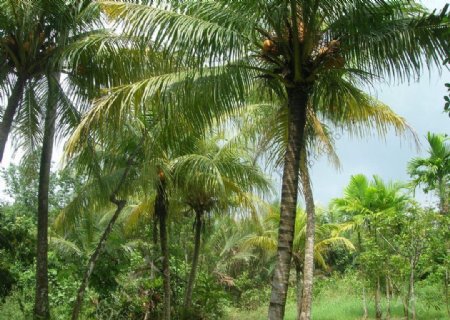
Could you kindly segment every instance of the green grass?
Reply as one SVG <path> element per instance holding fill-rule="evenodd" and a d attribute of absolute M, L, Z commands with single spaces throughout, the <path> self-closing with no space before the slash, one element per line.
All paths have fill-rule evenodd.
<path fill-rule="evenodd" d="M 340 298 L 326 299 L 322 298 L 314 303 L 313 308 L 313 320 L 354 320 L 362 318 L 363 310 L 361 301 L 354 297 L 345 296 Z M 234 309 L 230 309 L 228 315 L 227 320 L 260 320 L 267 319 L 267 307 L 264 306 L 256 310 L 246 311 Z M 446 320 L 450 319 L 446 315 L 445 310 L 441 309 L 442 310 L 427 309 L 419 304 L 417 308 L 417 320 Z M 396 320 L 403 319 L 403 309 L 400 301 L 394 301 L 391 307 L 391 319 Z M 285 320 L 296 320 L 296 305 L 291 301 L 287 304 Z M 369 319 L 374 319 L 374 312 L 373 301 L 370 301 L 369 314 Z"/>
<path fill-rule="evenodd" d="M 331 281 L 322 286 L 319 284 L 314 301 L 313 306 L 313 320 L 356 320 L 362 318 L 363 313 L 362 298 L 356 294 L 359 290 L 355 289 L 356 285 L 353 287 L 351 281 L 345 280 Z M 417 320 L 449 320 L 443 302 L 438 311 L 433 307 L 428 306 L 426 302 L 418 300 L 416 304 L 416 310 Z M 267 306 L 265 303 L 261 307 L 255 310 L 248 310 L 230 309 L 227 315 L 227 320 L 259 320 L 267 319 Z M 403 314 L 403 307 L 400 298 L 391 301 L 391 320 L 397 320 L 404 319 Z M 286 308 L 285 320 L 296 320 L 296 306 L 292 292 Z M 369 297 L 368 301 L 369 313 L 369 319 L 375 319 L 375 314 L 373 297 Z M 383 304 L 383 320 L 385 315 L 385 304 Z M 437 288 L 435 293 L 440 292 Z M 440 299 L 437 294 L 436 299 Z"/>

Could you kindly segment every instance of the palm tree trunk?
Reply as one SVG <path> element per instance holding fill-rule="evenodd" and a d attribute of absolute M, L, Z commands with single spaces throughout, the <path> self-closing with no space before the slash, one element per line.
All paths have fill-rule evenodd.
<path fill-rule="evenodd" d="M 376 318 L 377 320 L 381 320 L 382 318 L 381 298 L 381 289 L 380 282 L 380 278 L 378 275 L 377 280 L 377 284 L 375 296 L 375 300 Z"/>
<path fill-rule="evenodd" d="M 157 188 L 157 194 L 155 204 L 155 212 L 158 216 L 159 221 L 160 241 L 160 245 L 162 257 L 163 288 L 164 292 L 163 315 L 163 320 L 171 320 L 171 298 L 169 256 L 168 240 L 167 223 L 168 213 L 167 202 L 167 198 L 165 186 L 165 181 L 162 177 Z"/>
<path fill-rule="evenodd" d="M 34 313 L 34 319 L 49 319 L 50 317 L 48 294 L 48 221 L 49 202 L 48 199 L 49 193 L 50 173 L 55 131 L 55 126 L 57 110 L 57 87 L 56 80 L 51 74 L 48 78 L 49 84 L 47 105 L 44 126 L 44 132 L 43 141 L 40 164 L 38 195 L 37 244 L 36 269 L 36 287 Z"/>
<path fill-rule="evenodd" d="M 288 142 L 284 160 L 284 166 L 282 183 L 280 219 L 276 263 L 272 280 L 272 288 L 268 316 L 270 320 L 280 320 L 284 318 L 285 307 L 287 296 L 294 232 L 298 190 L 298 182 L 300 162 L 300 152 L 303 141 L 306 118 L 306 111 L 308 95 L 306 88 L 287 88 L 288 96 L 289 117 L 288 130 Z"/>
<path fill-rule="evenodd" d="M 188 282 L 185 294 L 184 304 L 184 308 L 186 309 L 191 308 L 193 287 L 195 282 L 198 265 L 198 261 L 200 250 L 201 239 L 202 219 L 203 214 L 202 210 L 196 210 L 195 227 L 194 251 L 193 255 L 191 268 Z"/>
<path fill-rule="evenodd" d="M 100 239 L 94 252 L 90 258 L 85 272 L 81 283 L 77 293 L 77 297 L 72 311 L 72 315 L 71 319 L 74 320 L 78 319 L 82 306 L 84 294 L 95 266 L 100 255 L 102 251 L 108 237 L 111 232 L 116 221 L 126 204 L 126 200 L 118 200 L 114 198 L 110 200 L 117 206 L 117 207 L 113 216 L 109 222 Z"/>
<path fill-rule="evenodd" d="M 301 313 L 302 303 L 303 281 L 302 273 L 302 269 L 301 265 L 297 262 L 295 262 L 296 275 L 297 297 L 297 319 L 299 319 Z M 294 262 L 296 260 L 295 258 Z"/>
<path fill-rule="evenodd" d="M 0 163 L 3 157 L 4 151 L 6 144 L 12 125 L 15 115 L 20 103 L 21 98 L 22 98 L 26 82 L 26 78 L 22 76 L 19 76 L 14 86 L 10 96 L 8 100 L 8 103 L 2 118 L 2 122 L 0 124 Z"/>
<path fill-rule="evenodd" d="M 306 229 L 305 260 L 304 258 L 304 273 L 302 303 L 301 311 L 299 319 L 302 320 L 311 320 L 312 297 L 313 285 L 314 263 L 314 252 L 315 230 L 315 211 L 313 195 L 311 187 L 309 174 L 307 164 L 306 148 L 303 146 L 301 154 L 301 178 L 306 207 L 307 218 Z"/>

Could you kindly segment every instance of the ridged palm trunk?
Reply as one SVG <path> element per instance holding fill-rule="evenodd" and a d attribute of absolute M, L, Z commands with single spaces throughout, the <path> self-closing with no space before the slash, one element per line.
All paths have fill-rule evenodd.
<path fill-rule="evenodd" d="M 301 305 L 301 312 L 298 316 L 298 320 L 310 320 L 311 318 L 313 285 L 314 265 L 314 253 L 315 231 L 315 210 L 314 201 L 307 164 L 306 149 L 304 145 L 301 152 L 301 179 L 306 208 L 307 219 L 306 224 L 306 239 L 305 248 L 304 269 L 303 273 L 304 277 L 303 282 L 303 291 Z"/>
<path fill-rule="evenodd" d="M 49 319 L 50 317 L 48 294 L 48 221 L 49 203 L 48 199 L 49 193 L 50 173 L 55 131 L 55 126 L 57 111 L 57 80 L 53 76 L 49 76 L 48 98 L 46 111 L 42 149 L 40 164 L 38 195 L 37 239 L 36 272 L 36 287 L 34 313 L 34 319 Z"/>
<path fill-rule="evenodd" d="M 202 222 L 203 210 L 196 210 L 195 225 L 194 251 L 193 253 L 191 269 L 190 272 L 184 300 L 184 307 L 187 309 L 191 307 L 192 301 L 192 297 L 193 289 L 195 282 L 198 265 L 199 255 L 200 251 L 201 237 Z"/>
<path fill-rule="evenodd" d="M 82 308 L 84 294 L 89 282 L 91 276 L 100 255 L 106 243 L 107 238 L 111 232 L 116 221 L 126 204 L 126 200 L 117 200 L 114 195 L 111 200 L 117 207 L 113 216 L 109 222 L 100 239 L 94 252 L 90 258 L 81 283 L 77 293 L 77 297 L 72 311 L 72 315 L 71 319 L 74 320 L 78 319 Z"/>
<path fill-rule="evenodd" d="M 20 103 L 21 98 L 22 98 L 26 82 L 26 78 L 22 76 L 19 76 L 14 86 L 10 96 L 0 124 L 0 163 L 2 160 L 6 144 L 12 125 L 16 112 Z"/>
<path fill-rule="evenodd" d="M 300 161 L 300 152 L 303 141 L 306 118 L 306 113 L 308 94 L 306 88 L 300 87 L 287 88 L 288 98 L 289 117 L 288 124 L 288 142 L 284 160 L 284 166 L 282 182 L 280 222 L 279 229 L 276 263 L 272 280 L 272 288 L 268 316 L 270 320 L 279 320 L 284 318 L 292 253 L 292 248 L 294 233 L 298 189 Z"/>
<path fill-rule="evenodd" d="M 302 299 L 303 287 L 303 277 L 302 273 L 303 269 L 299 255 L 300 254 L 295 254 L 294 257 L 294 262 L 296 274 L 296 287 L 297 293 L 296 291 L 297 309 L 297 315 L 301 314 L 301 309 L 302 305 L 301 303 Z"/>
<path fill-rule="evenodd" d="M 166 184 L 163 176 L 157 188 L 157 192 L 155 204 L 155 212 L 158 217 L 159 223 L 160 240 L 160 244 L 162 259 L 163 285 L 164 294 L 163 309 L 163 320 L 171 320 L 171 296 L 170 279 L 169 254 L 168 239 L 167 224 L 168 212 L 167 203 Z"/>

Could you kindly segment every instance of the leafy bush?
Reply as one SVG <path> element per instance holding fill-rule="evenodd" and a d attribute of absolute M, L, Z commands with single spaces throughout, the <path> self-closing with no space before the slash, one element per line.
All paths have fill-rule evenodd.
<path fill-rule="evenodd" d="M 180 318 L 184 320 L 192 320 L 221 319 L 224 314 L 225 307 L 229 306 L 230 302 L 230 297 L 218 283 L 217 279 L 205 273 L 199 273 L 194 290 L 193 301 L 193 305 L 191 309 L 187 310 L 183 310 L 180 312 L 181 316 Z"/>

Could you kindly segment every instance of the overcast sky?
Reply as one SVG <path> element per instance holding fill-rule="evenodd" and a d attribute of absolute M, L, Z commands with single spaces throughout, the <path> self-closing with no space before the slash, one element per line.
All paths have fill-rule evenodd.
<path fill-rule="evenodd" d="M 390 85 L 383 83 L 375 86 L 375 94 L 377 98 L 388 105 L 397 113 L 405 118 L 418 134 L 422 144 L 422 149 L 418 152 L 411 142 L 397 137 L 392 132 L 385 141 L 377 138 L 350 139 L 345 135 L 336 140 L 336 148 L 342 164 L 341 170 L 337 171 L 327 163 L 325 158 L 315 162 L 312 168 L 312 180 L 315 199 L 319 204 L 326 205 L 331 198 L 342 196 L 342 189 L 348 184 L 351 175 L 361 173 L 370 176 L 377 174 L 387 181 L 392 180 L 407 181 L 406 164 L 412 158 L 418 156 L 426 156 L 427 145 L 425 137 L 428 131 L 439 133 L 445 133 L 450 134 L 450 118 L 443 113 L 444 102 L 443 97 L 446 93 L 445 82 L 450 82 L 450 72 L 446 70 L 439 74 L 436 70 L 425 74 L 417 81 L 400 85 Z M 448 2 L 443 0 L 429 0 L 422 2 L 429 8 L 441 8 Z M 11 155 L 8 147 L 1 167 L 6 167 L 10 161 Z M 433 198 L 419 194 L 418 197 L 421 202 L 433 202 Z M 61 156 L 61 147 L 59 147 L 54 160 L 58 163 Z M 5 185 L 0 180 L 0 196 Z"/>
<path fill-rule="evenodd" d="M 336 141 L 336 147 L 343 168 L 338 172 L 327 163 L 326 159 L 322 159 L 314 164 L 312 168 L 312 180 L 315 199 L 318 203 L 325 205 L 332 198 L 342 196 L 343 189 L 349 182 L 351 175 L 361 173 L 370 176 L 377 174 L 387 181 L 391 180 L 408 181 L 408 176 L 406 170 L 406 164 L 412 157 L 426 156 L 427 147 L 426 136 L 427 132 L 442 133 L 450 134 L 450 118 L 443 113 L 444 102 L 443 97 L 446 93 L 445 82 L 450 82 L 450 71 L 444 70 L 441 75 L 436 70 L 425 73 L 419 80 L 409 84 L 395 85 L 383 83 L 375 86 L 377 98 L 391 107 L 395 112 L 404 117 L 417 133 L 422 145 L 419 151 L 409 142 L 399 138 L 392 132 L 385 141 L 377 138 L 359 139 L 349 139 L 346 135 Z M 430 0 L 421 2 L 431 9 L 436 8 L 441 8 L 448 2 L 441 0 Z M 418 193 L 418 200 L 424 203 L 433 202 L 434 198 Z"/>
<path fill-rule="evenodd" d="M 406 164 L 411 158 L 419 156 L 426 156 L 427 147 L 426 136 L 427 132 L 442 133 L 450 134 L 450 118 L 443 113 L 443 97 L 446 92 L 444 85 L 445 81 L 450 82 L 450 74 L 447 70 L 440 76 L 436 73 L 422 77 L 419 82 L 395 86 L 391 86 L 384 84 L 376 87 L 378 99 L 389 105 L 395 112 L 404 117 L 416 132 L 421 142 L 421 147 L 419 152 L 410 139 L 401 138 L 392 133 L 384 140 L 375 137 L 360 139 L 351 139 L 345 135 L 336 141 L 336 148 L 343 168 L 338 172 L 329 165 L 325 159 L 321 159 L 313 165 L 312 170 L 313 189 L 318 203 L 326 204 L 331 198 L 341 196 L 343 188 L 348 184 L 351 175 L 361 173 L 370 176 L 377 174 L 385 180 L 394 180 L 407 181 Z M 429 197 L 419 195 L 420 201 L 430 201 Z"/>

